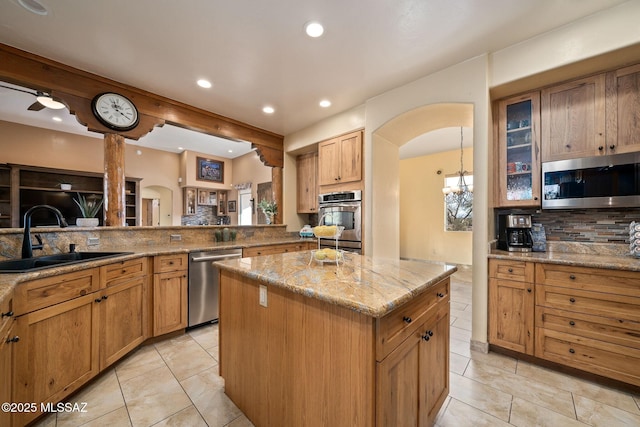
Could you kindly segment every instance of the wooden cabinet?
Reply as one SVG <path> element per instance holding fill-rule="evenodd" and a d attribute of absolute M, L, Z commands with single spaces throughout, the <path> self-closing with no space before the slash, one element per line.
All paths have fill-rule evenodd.
<path fill-rule="evenodd" d="M 614 150 L 610 149 L 605 142 L 605 74 L 600 74 L 544 89 L 541 94 L 543 143 L 542 144 L 542 162 L 593 156 L 601 154 L 614 154 Z"/>
<path fill-rule="evenodd" d="M 489 260 L 489 343 L 525 354 L 534 355 L 534 312 L 535 308 L 534 291 L 534 274 L 535 264 L 530 262 L 495 260 Z"/>
<path fill-rule="evenodd" d="M 297 180 L 297 213 L 318 213 L 318 154 L 314 152 L 298 156 L 296 160 Z"/>
<path fill-rule="evenodd" d="M 427 318 L 420 322 L 409 336 L 403 341 L 385 358 L 377 364 L 376 424 L 381 427 L 388 426 L 424 426 L 433 425 L 436 416 L 449 391 L 449 308 L 447 295 L 439 303 L 429 306 Z"/>
<path fill-rule="evenodd" d="M 611 72 L 606 74 L 606 146 L 608 151 L 616 154 L 640 151 L 640 122 L 638 118 L 640 106 L 640 64 L 638 64 Z"/>
<path fill-rule="evenodd" d="M 12 301 L 9 297 L 4 303 L 0 304 L 0 398 L 0 403 L 8 402 L 12 402 L 13 378 L 13 352 L 14 344 L 18 342 L 20 338 L 13 332 L 14 321 L 12 309 Z M 11 413 L 7 411 L 0 411 L 0 426 L 12 427 Z"/>
<path fill-rule="evenodd" d="M 144 257 L 117 263 L 102 267 L 101 276 L 106 282 L 103 290 L 96 295 L 95 302 L 99 302 L 100 316 L 100 370 L 105 369 L 141 344 L 148 336 L 149 325 L 148 316 L 148 259 Z"/>
<path fill-rule="evenodd" d="M 11 201 L 12 197 L 11 184 L 11 168 L 5 165 L 0 165 L 0 228 L 7 228 L 12 227 L 12 205 Z"/>
<path fill-rule="evenodd" d="M 287 243 L 271 245 L 257 246 L 243 248 L 243 257 L 250 257 L 268 255 L 273 255 L 283 253 L 310 250 L 316 248 L 317 243 L 313 241 L 303 241 L 295 243 Z"/>
<path fill-rule="evenodd" d="M 539 206 L 541 202 L 540 177 L 541 170 L 540 155 L 540 110 L 539 91 L 528 94 L 503 100 L 498 103 L 498 127 L 497 132 L 498 140 L 496 157 L 498 162 L 496 172 L 495 207 L 510 207 Z"/>
<path fill-rule="evenodd" d="M 640 274 L 635 272 L 575 267 L 563 265 L 536 264 L 536 342 L 535 353 L 537 357 L 636 385 L 640 385 L 640 320 Z"/>
<path fill-rule="evenodd" d="M 188 314 L 188 257 L 185 253 L 176 255 L 168 255 L 156 256 L 154 260 L 153 291 L 153 337 L 182 329 L 187 328 Z"/>
<path fill-rule="evenodd" d="M 362 180 L 362 131 L 356 131 L 318 144 L 318 182 L 320 186 L 339 184 L 358 181 Z"/>

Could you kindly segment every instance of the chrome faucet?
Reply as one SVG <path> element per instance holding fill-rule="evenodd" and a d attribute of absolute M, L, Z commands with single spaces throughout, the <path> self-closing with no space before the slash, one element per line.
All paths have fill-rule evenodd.
<path fill-rule="evenodd" d="M 37 205 L 32 207 L 25 212 L 23 220 L 24 226 L 24 231 L 22 249 L 22 258 L 31 258 L 33 255 L 33 248 L 30 235 L 31 221 L 31 216 L 34 211 L 43 209 L 48 210 L 54 213 L 58 221 L 58 225 L 62 228 L 69 227 L 61 212 L 55 207 L 48 205 Z M 38 238 L 39 246 L 38 244 L 40 250 L 42 247 L 41 239 Z"/>

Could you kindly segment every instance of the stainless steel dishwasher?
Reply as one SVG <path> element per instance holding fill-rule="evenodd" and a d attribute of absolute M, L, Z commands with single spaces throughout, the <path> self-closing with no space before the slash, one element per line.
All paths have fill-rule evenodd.
<path fill-rule="evenodd" d="M 240 258 L 242 255 L 242 249 L 227 249 L 220 250 L 197 252 L 189 253 L 188 305 L 188 327 L 192 327 L 206 323 L 212 323 L 217 321 L 219 316 L 219 274 L 218 269 L 212 262 L 235 258 Z"/>

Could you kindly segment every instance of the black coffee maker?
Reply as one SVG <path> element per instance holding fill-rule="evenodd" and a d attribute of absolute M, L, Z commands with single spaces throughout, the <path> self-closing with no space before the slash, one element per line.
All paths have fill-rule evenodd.
<path fill-rule="evenodd" d="M 532 224 L 531 215 L 517 214 L 498 214 L 498 249 L 516 252 L 528 252 L 532 251 L 533 241 L 531 229 Z"/>

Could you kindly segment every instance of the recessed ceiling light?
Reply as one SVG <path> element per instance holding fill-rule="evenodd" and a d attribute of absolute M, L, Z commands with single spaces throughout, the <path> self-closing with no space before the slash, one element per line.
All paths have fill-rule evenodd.
<path fill-rule="evenodd" d="M 18 0 L 18 4 L 30 12 L 38 15 L 45 16 L 49 14 L 48 9 L 37 0 Z"/>
<path fill-rule="evenodd" d="M 201 79 L 197 81 L 198 86 L 202 87 L 203 88 L 210 88 L 212 87 L 212 83 L 207 80 L 203 79 Z"/>
<path fill-rule="evenodd" d="M 263 107 L 262 111 L 267 114 L 272 114 L 276 111 L 275 110 L 273 107 L 269 106 L 266 106 L 264 107 Z"/>
<path fill-rule="evenodd" d="M 319 23 L 315 21 L 311 21 L 305 24 L 305 30 L 306 34 L 310 37 L 316 38 L 321 36 L 324 32 L 324 30 L 323 26 Z"/>
<path fill-rule="evenodd" d="M 233 153 L 233 150 L 231 149 L 228 150 L 229 153 Z"/>
<path fill-rule="evenodd" d="M 321 107 L 326 108 L 332 105 L 330 101 L 325 99 L 320 101 L 319 104 Z"/>
<path fill-rule="evenodd" d="M 178 150 L 184 150 L 184 147 L 180 147 L 182 146 L 178 147 Z"/>
<path fill-rule="evenodd" d="M 52 117 L 52 120 L 58 122 L 62 122 L 62 119 L 61 118 L 56 116 L 57 117 Z"/>

